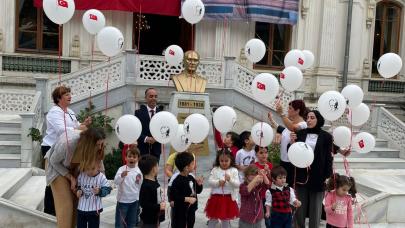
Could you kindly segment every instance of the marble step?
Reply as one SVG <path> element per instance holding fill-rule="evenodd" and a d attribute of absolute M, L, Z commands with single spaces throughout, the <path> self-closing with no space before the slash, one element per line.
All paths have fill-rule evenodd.
<path fill-rule="evenodd" d="M 0 153 L 0 168 L 19 168 L 20 166 L 21 159 L 21 155 L 19 154 L 12 154 Z M 0 183 L 2 183 L 1 181 Z"/>
<path fill-rule="evenodd" d="M 1 128 L 0 131 L 0 141 L 20 141 L 21 139 L 21 130 L 16 128 Z"/>
<path fill-rule="evenodd" d="M 405 169 L 405 161 L 404 159 L 396 158 L 360 158 L 350 157 L 349 155 L 348 160 L 350 169 Z M 343 158 L 341 157 L 335 157 L 334 162 L 335 168 L 340 169 L 344 168 Z"/>
<path fill-rule="evenodd" d="M 0 192 L 0 197 L 8 199 L 9 198 L 31 177 L 32 177 L 32 169 L 30 168 L 0 168 L 0 181 L 1 185 Z"/>
<path fill-rule="evenodd" d="M 15 128 L 19 129 L 21 126 L 21 120 L 22 120 L 20 116 L 18 115 L 7 115 L 1 114 L 0 117 L 0 129 L 7 128 Z"/>
<path fill-rule="evenodd" d="M 20 154 L 21 152 L 21 141 L 0 141 L 0 154 Z"/>
<path fill-rule="evenodd" d="M 349 157 L 354 158 L 399 158 L 399 155 L 400 151 L 396 149 L 386 148 L 381 147 L 377 147 L 368 153 L 359 153 L 353 150 Z M 339 154 L 335 156 L 337 157 L 341 157 L 343 156 Z"/>
<path fill-rule="evenodd" d="M 8 199 L 12 201 L 29 209 L 36 210 L 41 210 L 42 207 L 43 209 L 43 205 L 44 194 L 46 183 L 46 177 L 44 176 L 32 176 Z"/>

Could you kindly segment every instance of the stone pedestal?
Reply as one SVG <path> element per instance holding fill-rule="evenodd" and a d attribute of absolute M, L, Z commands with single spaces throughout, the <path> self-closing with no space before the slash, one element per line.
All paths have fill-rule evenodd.
<path fill-rule="evenodd" d="M 204 115 L 208 120 L 210 124 L 210 130 L 207 138 L 202 142 L 197 144 L 193 144 L 189 147 L 189 151 L 195 153 L 197 160 L 197 174 L 198 176 L 202 175 L 206 178 L 208 178 L 209 171 L 212 167 L 216 155 L 216 151 L 213 132 L 212 120 L 212 116 L 210 107 L 209 94 L 207 93 L 197 93 L 177 92 L 173 92 L 171 95 L 169 110 L 172 113 L 177 117 L 179 124 L 183 124 L 186 117 L 194 113 L 198 113 Z M 170 149 L 166 149 L 167 154 Z M 172 148 L 170 152 L 173 152 Z"/>

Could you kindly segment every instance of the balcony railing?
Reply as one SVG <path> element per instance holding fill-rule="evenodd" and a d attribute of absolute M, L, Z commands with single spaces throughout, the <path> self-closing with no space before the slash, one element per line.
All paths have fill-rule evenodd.
<path fill-rule="evenodd" d="M 368 91 L 371 92 L 378 92 L 397 93 L 405 93 L 405 82 L 403 81 L 390 81 L 374 80 L 370 80 L 368 86 Z"/>
<path fill-rule="evenodd" d="M 58 59 L 52 58 L 43 58 L 36 56 L 24 56 L 2 55 L 2 70 L 5 71 L 29 72 L 36 73 L 59 73 L 59 66 Z M 71 72 L 71 60 L 61 60 L 61 73 L 65 74 Z"/>

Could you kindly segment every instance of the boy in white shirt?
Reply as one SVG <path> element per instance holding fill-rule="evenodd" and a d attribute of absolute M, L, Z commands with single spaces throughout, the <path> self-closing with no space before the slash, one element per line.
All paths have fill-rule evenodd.
<path fill-rule="evenodd" d="M 255 145 L 254 141 L 252 140 L 251 133 L 250 131 L 245 131 L 240 134 L 240 137 L 241 143 L 243 147 L 237 152 L 235 160 L 235 164 L 239 172 L 239 178 L 241 183 L 243 183 L 245 179 L 244 178 L 244 171 L 249 165 L 254 163 L 256 159 L 256 154 L 254 149 Z"/>
<path fill-rule="evenodd" d="M 134 227 L 138 225 L 139 217 L 139 197 L 140 189 L 142 184 L 143 178 L 142 174 L 138 166 L 138 163 L 140 155 L 138 148 L 134 147 L 130 147 L 126 153 L 126 160 L 127 164 L 119 168 L 114 179 L 115 184 L 118 186 L 117 203 L 116 209 L 115 224 L 115 228 L 130 228 Z"/>

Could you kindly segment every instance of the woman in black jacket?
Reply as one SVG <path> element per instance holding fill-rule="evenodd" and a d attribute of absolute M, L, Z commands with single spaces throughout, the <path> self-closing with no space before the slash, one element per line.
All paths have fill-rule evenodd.
<path fill-rule="evenodd" d="M 297 224 L 299 228 L 305 228 L 305 218 L 309 208 L 309 228 L 318 228 L 320 225 L 322 210 L 322 202 L 324 197 L 325 185 L 326 179 L 330 177 L 332 173 L 332 168 L 333 160 L 332 153 L 336 153 L 340 149 L 333 145 L 333 138 L 331 134 L 321 129 L 323 127 L 325 120 L 317 110 L 308 112 L 307 117 L 307 124 L 308 128 L 301 130 L 296 133 L 291 133 L 291 143 L 298 142 L 304 142 L 312 148 L 314 152 L 314 160 L 309 168 L 296 168 L 295 187 L 297 193 L 297 197 L 302 201 L 302 206 L 298 209 L 296 214 Z M 339 151 L 340 152 L 347 155 L 347 151 Z M 288 175 L 295 175 L 293 173 Z"/>

